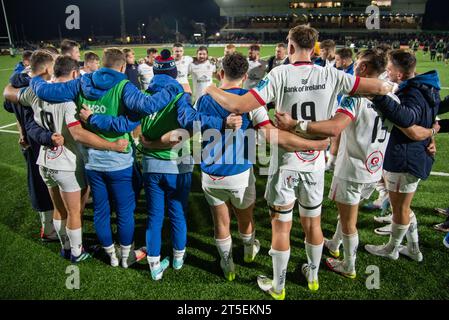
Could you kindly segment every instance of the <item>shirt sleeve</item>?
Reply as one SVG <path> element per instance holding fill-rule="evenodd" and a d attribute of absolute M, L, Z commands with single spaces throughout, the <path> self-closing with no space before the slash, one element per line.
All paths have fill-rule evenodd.
<path fill-rule="evenodd" d="M 65 113 L 65 121 L 67 125 L 68 128 L 78 125 L 82 124 L 81 123 L 78 118 L 77 113 L 77 109 L 76 104 L 72 102 L 67 102 L 69 103 L 65 103 L 64 107 Z"/>
<path fill-rule="evenodd" d="M 258 129 L 266 125 L 271 123 L 271 122 L 269 118 L 267 110 L 265 106 L 262 106 L 250 112 L 249 116 L 252 121 L 254 129 Z"/>
<path fill-rule="evenodd" d="M 35 96 L 33 92 L 30 87 L 28 87 L 20 90 L 18 94 L 18 102 L 23 106 L 32 106 L 33 102 L 33 97 Z"/>
<path fill-rule="evenodd" d="M 342 99 L 342 100 L 337 110 L 335 111 L 338 113 L 342 113 L 346 115 L 352 119 L 350 120 L 355 120 L 357 116 L 357 98 L 346 96 Z"/>
<path fill-rule="evenodd" d="M 332 79 L 331 83 L 335 83 L 335 89 L 337 92 L 337 94 L 341 94 L 352 95 L 357 91 L 359 85 L 360 79 L 358 76 L 351 75 L 335 68 L 326 68 L 330 73 L 331 79 Z"/>
<path fill-rule="evenodd" d="M 257 100 L 262 106 L 274 101 L 275 101 L 276 97 L 276 88 L 279 88 L 282 84 L 280 80 L 281 79 L 278 75 L 281 68 L 274 68 L 269 74 L 265 76 L 265 78 L 261 80 L 257 86 L 249 91 Z"/>

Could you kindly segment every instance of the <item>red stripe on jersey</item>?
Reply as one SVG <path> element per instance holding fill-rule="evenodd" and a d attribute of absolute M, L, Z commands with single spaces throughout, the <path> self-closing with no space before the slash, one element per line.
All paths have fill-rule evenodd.
<path fill-rule="evenodd" d="M 354 118 L 353 114 L 346 110 L 342 109 L 338 109 L 336 112 L 345 114 L 346 115 L 352 119 L 350 120 L 355 120 L 355 116 Z"/>
<path fill-rule="evenodd" d="M 268 120 L 264 121 L 260 123 L 255 126 L 255 129 L 258 129 L 271 123 L 271 120 Z"/>
<path fill-rule="evenodd" d="M 68 128 L 70 128 L 81 124 L 81 122 L 79 121 L 75 121 L 77 122 L 73 122 L 67 125 Z"/>
<path fill-rule="evenodd" d="M 253 89 L 252 89 L 248 92 L 250 93 L 254 96 L 261 106 L 262 106 L 266 105 L 265 101 L 261 98 L 259 94 Z"/>
<path fill-rule="evenodd" d="M 350 96 L 354 95 L 358 88 L 360 83 L 360 78 L 361 77 L 357 76 L 356 77 L 355 83 L 353 88 L 349 94 Z"/>

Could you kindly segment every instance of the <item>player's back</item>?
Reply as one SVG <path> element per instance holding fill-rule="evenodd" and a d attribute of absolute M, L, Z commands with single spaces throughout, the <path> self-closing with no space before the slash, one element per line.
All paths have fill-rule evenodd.
<path fill-rule="evenodd" d="M 80 125 L 80 121 L 75 118 L 76 112 L 76 106 L 74 102 L 68 102 L 52 104 L 39 99 L 29 87 L 27 92 L 33 109 L 35 122 L 40 126 L 54 133 L 60 133 L 64 138 L 64 145 L 52 148 L 42 147 L 39 156 L 37 163 L 50 169 L 68 171 L 74 171 L 83 164 L 83 158 L 80 147 L 74 139 L 68 129 L 71 126 Z"/>
<path fill-rule="evenodd" d="M 342 102 L 337 111 L 345 114 L 352 119 L 351 124 L 342 132 L 334 175 L 342 179 L 362 183 L 372 183 L 378 181 L 381 177 L 385 153 L 393 125 L 390 121 L 382 118 L 375 110 L 371 101 L 365 98 L 357 97 L 345 97 Z M 392 98 L 399 102 L 397 96 L 391 95 Z"/>
<path fill-rule="evenodd" d="M 271 102 L 275 102 L 277 112 L 284 112 L 290 114 L 294 119 L 306 121 L 321 121 L 331 118 L 338 94 L 351 94 L 356 91 L 360 79 L 333 68 L 327 68 L 315 65 L 311 62 L 298 62 L 293 64 L 280 66 L 272 70 L 251 92 L 261 104 L 266 104 Z M 281 168 L 286 169 L 308 172 L 324 169 L 324 154 L 318 151 L 314 152 L 299 152 L 291 153 L 279 148 L 278 154 Z"/>
<path fill-rule="evenodd" d="M 338 95 L 342 92 L 348 94 L 354 89 L 354 83 L 351 78 L 345 77 L 343 72 L 333 68 L 327 68 L 315 65 L 311 63 L 296 63 L 296 64 L 278 67 L 285 75 L 285 83 L 283 87 L 283 91 L 280 95 L 281 100 L 277 105 L 278 111 L 290 113 L 296 120 L 314 121 L 328 120 L 332 115 L 332 110 Z"/>

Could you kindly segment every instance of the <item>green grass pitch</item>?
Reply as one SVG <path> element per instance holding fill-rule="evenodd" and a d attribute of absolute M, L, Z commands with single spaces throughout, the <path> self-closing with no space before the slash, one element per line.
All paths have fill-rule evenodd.
<path fill-rule="evenodd" d="M 65 285 L 67 277 L 66 270 L 69 263 L 59 257 L 59 244 L 42 244 L 38 238 L 39 224 L 38 215 L 32 211 L 28 199 L 26 183 L 26 167 L 18 145 L 18 134 L 0 132 L 0 299 L 216 299 L 269 299 L 258 288 L 255 280 L 258 274 L 271 275 L 271 258 L 268 254 L 271 237 L 270 221 L 263 195 L 267 177 L 258 176 L 255 216 L 257 228 L 257 237 L 261 243 L 261 251 L 253 265 L 244 265 L 243 260 L 243 250 L 237 237 L 236 222 L 232 223 L 232 230 L 237 277 L 235 281 L 229 283 L 223 278 L 213 238 L 212 220 L 201 190 L 199 169 L 195 170 L 188 214 L 188 257 L 184 268 L 177 272 L 171 268 L 167 270 L 162 281 L 152 282 L 147 264 L 139 264 L 131 269 L 111 268 L 101 256 L 79 265 L 81 280 L 80 290 L 68 290 Z M 331 272 L 322 263 L 320 271 L 320 290 L 314 294 L 309 291 L 299 268 L 306 260 L 304 248 L 304 235 L 300 226 L 297 209 L 291 238 L 292 248 L 286 283 L 287 299 L 315 300 L 326 299 L 449 299 L 448 287 L 449 275 L 447 271 L 449 252 L 442 244 L 444 234 L 433 231 L 432 226 L 444 219 L 432 213 L 434 207 L 449 207 L 448 185 L 449 177 L 432 176 L 422 183 L 412 205 L 418 216 L 421 245 L 425 260 L 420 264 L 402 257 L 397 261 L 390 261 L 369 255 L 362 247 L 367 243 L 383 244 L 388 238 L 375 235 L 373 229 L 377 226 L 372 218 L 373 214 L 361 210 L 359 218 L 360 244 L 357 262 L 358 277 L 354 280 L 345 279 Z M 449 139 L 447 135 L 438 135 L 438 154 L 433 171 L 449 172 Z M 418 72 L 422 72 L 437 68 L 443 87 L 449 87 L 449 68 L 442 63 L 432 63 L 419 52 Z M 336 222 L 336 206 L 325 197 L 323 208 L 323 228 L 325 236 L 332 236 Z M 135 213 L 136 223 L 135 241 L 137 246 L 144 245 L 146 220 L 145 207 L 142 196 Z M 20 57 L 13 58 L 2 56 L 0 60 L 0 89 L 6 85 L 13 67 Z M 93 222 L 92 208 L 88 208 L 85 213 L 84 235 L 86 244 L 96 244 Z M 368 275 L 364 272 L 372 264 L 380 269 L 380 289 L 367 290 L 365 283 Z M 164 225 L 162 256 L 171 255 L 171 249 L 168 220 Z M 0 127 L 15 123 L 14 115 L 5 112 L 2 107 L 0 114 Z M 263 46 L 262 57 L 273 55 L 274 46 Z M 223 48 L 210 48 L 210 55 L 218 57 L 223 54 Z M 136 48 L 136 58 L 145 56 L 145 48 Z M 332 176 L 326 172 L 326 196 Z M 186 54 L 194 56 L 195 49 L 186 48 Z M 445 89 L 440 93 L 442 97 L 449 95 L 449 90 Z M 12 126 L 5 129 L 15 131 L 16 127 Z"/>

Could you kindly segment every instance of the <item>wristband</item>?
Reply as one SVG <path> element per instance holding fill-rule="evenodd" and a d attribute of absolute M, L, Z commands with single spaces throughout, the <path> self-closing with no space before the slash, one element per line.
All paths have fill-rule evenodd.
<path fill-rule="evenodd" d="M 295 128 L 295 132 L 299 134 L 303 133 L 303 134 L 307 133 L 308 121 L 301 121 L 299 120 Z"/>
<path fill-rule="evenodd" d="M 90 121 L 92 117 L 94 114 L 93 114 L 89 115 L 90 116 L 86 119 L 86 123 L 89 124 L 90 124 Z"/>
<path fill-rule="evenodd" d="M 437 133 L 435 129 L 433 128 L 431 128 L 432 133 L 432 137 L 434 137 Z"/>

